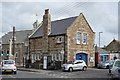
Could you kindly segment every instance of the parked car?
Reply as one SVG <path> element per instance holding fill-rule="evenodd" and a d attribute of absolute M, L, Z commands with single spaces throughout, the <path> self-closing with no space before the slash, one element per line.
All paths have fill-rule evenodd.
<path fill-rule="evenodd" d="M 61 66 L 63 71 L 68 71 L 72 72 L 74 70 L 81 70 L 86 71 L 87 70 L 87 66 L 85 62 L 82 60 L 76 60 L 76 61 L 65 64 L 64 64 Z"/>
<path fill-rule="evenodd" d="M 104 68 L 109 69 L 109 66 L 113 64 L 114 62 L 114 60 L 107 60 L 107 61 L 99 63 L 97 66 L 99 68 Z"/>
<path fill-rule="evenodd" d="M 115 60 L 114 64 L 111 66 L 113 67 L 111 67 L 109 72 L 110 72 L 112 78 L 119 78 L 120 80 L 120 59 L 116 59 L 118 60 Z"/>
<path fill-rule="evenodd" d="M 16 74 L 17 72 L 17 70 L 16 65 L 14 60 L 3 60 L 2 62 L 2 66 L 1 67 L 2 73 L 10 72 Z"/>

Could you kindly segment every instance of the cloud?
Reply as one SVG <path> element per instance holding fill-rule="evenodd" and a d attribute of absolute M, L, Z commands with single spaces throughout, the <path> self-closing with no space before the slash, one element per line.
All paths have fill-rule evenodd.
<path fill-rule="evenodd" d="M 104 45 L 112 40 L 113 36 L 117 37 L 118 33 L 117 31 L 118 27 L 118 7 L 117 2 L 82 2 L 18 2 L 3 2 L 2 5 L 2 25 L 3 23 L 2 27 L 3 29 L 1 30 L 5 33 L 13 29 L 12 28 L 14 25 L 16 28 L 16 30 L 31 29 L 32 29 L 32 25 L 36 18 L 35 14 L 38 13 L 38 18 L 37 18 L 41 23 L 44 12 L 44 10 L 48 8 L 50 9 L 50 13 L 52 17 L 52 20 L 61 19 L 74 16 L 77 16 L 82 12 L 85 16 L 92 28 L 96 33 L 96 44 L 98 41 L 98 32 L 102 31 L 103 33 L 102 37 L 105 39 L 103 43 L 100 44 L 103 45 Z M 107 36 L 110 35 L 112 36 Z"/>

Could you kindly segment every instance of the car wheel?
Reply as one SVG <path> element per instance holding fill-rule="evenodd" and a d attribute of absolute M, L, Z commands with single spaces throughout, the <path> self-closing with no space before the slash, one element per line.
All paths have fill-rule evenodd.
<path fill-rule="evenodd" d="M 107 65 L 106 68 L 109 69 L 109 65 Z"/>
<path fill-rule="evenodd" d="M 63 72 L 66 70 L 62 69 L 60 70 Z"/>
<path fill-rule="evenodd" d="M 73 70 L 73 68 L 70 67 L 69 70 L 71 73 Z"/>
<path fill-rule="evenodd" d="M 100 67 L 96 67 L 99 69 L 100 69 Z"/>
<path fill-rule="evenodd" d="M 2 72 L 3 75 L 5 72 Z"/>
<path fill-rule="evenodd" d="M 16 70 L 14 73 L 15 74 L 17 74 Z"/>
<path fill-rule="evenodd" d="M 83 71 L 86 71 L 87 69 L 88 68 L 84 66 L 83 69 Z"/>

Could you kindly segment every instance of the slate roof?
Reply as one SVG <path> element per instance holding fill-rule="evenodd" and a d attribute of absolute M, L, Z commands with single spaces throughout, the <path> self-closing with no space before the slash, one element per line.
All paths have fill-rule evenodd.
<path fill-rule="evenodd" d="M 100 53 L 108 53 L 108 51 L 106 51 L 106 50 L 96 46 L 95 48 L 96 48 L 95 52 Z"/>
<path fill-rule="evenodd" d="M 51 34 L 49 36 L 55 35 L 64 34 L 66 33 L 66 29 L 71 26 L 71 25 L 75 20 L 77 17 L 77 16 L 73 17 L 72 17 L 64 19 L 53 21 L 51 23 Z M 44 28 L 43 24 L 42 26 L 38 28 L 38 29 L 34 34 L 29 37 L 29 38 L 33 38 L 42 37 L 43 33 L 43 26 Z"/>
<path fill-rule="evenodd" d="M 15 31 L 15 34 L 16 38 L 15 43 L 22 43 L 27 41 L 28 40 L 28 36 L 32 33 L 32 30 L 22 30 L 20 31 Z M 2 44 L 9 44 L 9 40 L 12 38 L 13 32 L 9 32 L 3 36 L 2 37 Z"/>
<path fill-rule="evenodd" d="M 120 41 L 119 40 L 115 40 L 115 39 L 109 43 L 105 48 L 106 48 L 106 50 L 115 52 L 120 51 Z"/>

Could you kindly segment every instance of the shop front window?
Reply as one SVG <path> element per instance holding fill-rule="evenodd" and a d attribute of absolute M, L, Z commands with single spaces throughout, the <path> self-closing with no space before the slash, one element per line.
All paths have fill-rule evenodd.
<path fill-rule="evenodd" d="M 103 56 L 100 57 L 101 60 L 99 61 L 103 62 Z"/>

